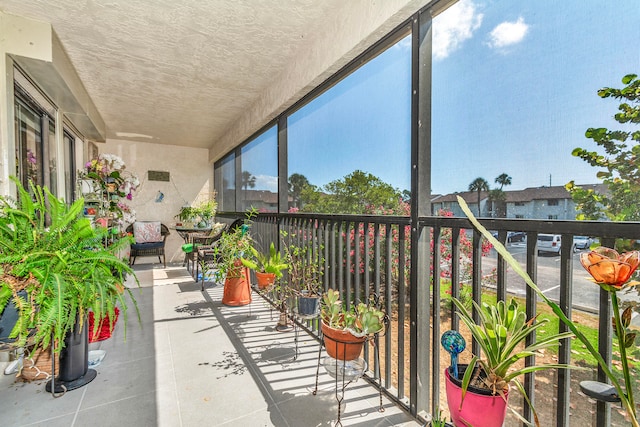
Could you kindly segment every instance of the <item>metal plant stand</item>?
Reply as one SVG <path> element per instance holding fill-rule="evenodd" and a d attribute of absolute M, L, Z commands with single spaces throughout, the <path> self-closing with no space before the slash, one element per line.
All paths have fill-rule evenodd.
<path fill-rule="evenodd" d="M 319 311 L 310 315 L 300 314 L 297 307 L 293 309 L 294 323 L 294 333 L 295 353 L 294 360 L 296 360 L 299 354 L 299 335 L 301 327 L 300 322 L 303 321 L 318 319 L 320 314 Z M 322 333 L 319 329 L 321 342 L 322 342 Z M 316 388 L 317 390 L 317 383 Z"/>
<path fill-rule="evenodd" d="M 346 387 L 352 382 L 363 376 L 364 373 L 367 369 L 367 362 L 361 358 L 349 361 L 334 359 L 327 355 L 322 363 L 327 372 L 335 379 L 335 397 L 338 404 L 338 417 L 335 426 L 341 426 L 342 405 L 344 398 Z M 373 338 L 366 339 L 365 344 L 373 339 L 374 355 L 374 367 L 378 372 L 374 373 L 374 378 L 377 378 L 379 393 L 379 412 L 384 412 L 379 367 L 379 332 L 373 335 Z M 320 328 L 320 341 L 318 353 L 315 388 L 312 394 L 316 395 L 318 390 L 319 372 L 321 361 L 321 353 L 324 342 Z M 336 355 L 338 352 L 338 344 L 347 344 L 336 339 Z M 343 358 L 346 352 L 346 345 L 343 345 Z M 339 386 L 339 379 L 342 381 Z"/>

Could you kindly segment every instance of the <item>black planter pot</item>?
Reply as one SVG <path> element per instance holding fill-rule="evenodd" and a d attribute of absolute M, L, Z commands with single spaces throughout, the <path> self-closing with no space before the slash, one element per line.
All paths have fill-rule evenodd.
<path fill-rule="evenodd" d="M 313 316 L 320 312 L 319 311 L 320 297 L 298 296 L 298 314 L 302 316 Z"/>
<path fill-rule="evenodd" d="M 53 377 L 46 385 L 46 391 L 58 394 L 84 386 L 93 380 L 97 376 L 97 372 L 92 369 L 88 369 L 88 322 L 84 322 L 84 326 L 80 331 L 80 326 L 77 320 L 73 331 L 70 331 L 65 338 L 65 347 L 60 353 L 59 363 L 60 364 L 58 377 Z"/>
<path fill-rule="evenodd" d="M 4 310 L 0 311 L 0 342 L 6 343 L 10 343 L 15 341 L 15 339 L 9 338 L 9 336 L 13 328 L 14 328 L 19 317 L 19 314 L 13 301 L 9 301 L 4 308 Z M 26 298 L 26 291 L 22 291 L 17 294 L 22 298 Z"/>

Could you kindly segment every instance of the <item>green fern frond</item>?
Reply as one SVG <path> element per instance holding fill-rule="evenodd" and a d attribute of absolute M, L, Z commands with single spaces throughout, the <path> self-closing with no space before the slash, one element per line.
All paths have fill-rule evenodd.
<path fill-rule="evenodd" d="M 23 345 L 28 341 L 42 347 L 48 347 L 53 339 L 56 343 L 57 350 L 61 350 L 65 335 L 74 328 L 77 317 L 82 325 L 89 310 L 93 310 L 98 320 L 106 316 L 115 317 L 115 308 L 118 304 L 126 320 L 127 303 L 117 286 L 124 283 L 126 275 L 134 275 L 130 267 L 114 254 L 129 242 L 129 238 L 117 240 L 108 249 L 103 246 L 105 235 L 102 230 L 92 228 L 90 221 L 82 216 L 84 201 L 80 199 L 69 206 L 51 194 L 48 189 L 32 185 L 29 192 L 13 177 L 18 190 L 18 201 L 14 202 L 0 196 L 0 310 L 13 301 L 18 311 L 18 320 L 11 333 L 11 338 L 15 338 L 17 345 Z M 140 320 L 140 314 L 135 300 L 127 288 L 133 302 Z M 16 292 L 25 289 L 27 296 L 18 296 Z"/>

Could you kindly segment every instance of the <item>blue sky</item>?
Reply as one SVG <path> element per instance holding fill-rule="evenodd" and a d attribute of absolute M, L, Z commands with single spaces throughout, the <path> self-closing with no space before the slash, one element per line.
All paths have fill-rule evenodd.
<path fill-rule="evenodd" d="M 570 154 L 575 147 L 595 149 L 595 144 L 583 136 L 588 127 L 621 128 L 612 119 L 618 104 L 615 100 L 601 100 L 595 92 L 603 86 L 620 87 L 623 74 L 640 72 L 640 0 L 556 1 L 552 0 L 494 1 L 463 0 L 434 18 L 432 112 L 432 192 L 440 194 L 465 190 L 476 177 L 484 177 L 492 186 L 497 175 L 505 172 L 512 177 L 511 190 L 547 185 L 563 185 L 574 178 L 577 183 L 596 183 L 595 169 Z M 289 174 L 302 173 L 312 184 L 323 185 L 359 169 L 371 173 L 401 190 L 410 188 L 410 74 L 410 43 L 408 37 L 374 59 L 290 117 L 288 123 L 289 149 Z M 276 168 L 259 166 L 258 160 L 275 159 L 276 133 L 273 129 L 264 135 L 243 154 L 244 167 L 258 177 L 256 188 L 276 191 Z"/>
<path fill-rule="evenodd" d="M 575 147 L 595 149 L 595 143 L 584 138 L 587 127 L 621 127 L 612 120 L 619 104 L 613 100 L 603 100 L 595 93 L 603 86 L 620 87 L 622 75 L 640 72 L 640 2 L 635 0 L 607 1 L 528 1 L 462 1 L 434 20 L 432 187 L 434 193 L 463 192 L 476 177 L 484 177 L 491 185 L 503 171 L 512 177 L 511 189 L 550 185 L 563 185 L 573 179 L 578 183 L 596 183 L 595 169 L 570 154 Z"/>

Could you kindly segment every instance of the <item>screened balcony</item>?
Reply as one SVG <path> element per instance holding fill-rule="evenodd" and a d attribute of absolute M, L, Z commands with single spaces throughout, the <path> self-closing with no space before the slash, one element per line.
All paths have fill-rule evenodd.
<path fill-rule="evenodd" d="M 527 287 L 476 234 L 455 205 L 455 196 L 464 192 L 484 225 L 498 236 L 535 281 L 571 316 L 589 327 L 604 358 L 616 366 L 608 297 L 588 282 L 571 244 L 576 236 L 587 236 L 611 247 L 617 238 L 639 240 L 638 222 L 575 221 L 578 208 L 564 188 L 569 181 L 593 189 L 603 185 L 596 168 L 572 154 L 574 148 L 597 149 L 584 132 L 591 127 L 615 128 L 616 102 L 598 97 L 601 87 L 619 87 L 622 77 L 640 68 L 634 40 L 640 39 L 640 10 L 634 0 L 604 5 L 580 2 L 497 2 L 408 0 L 370 1 L 163 3 L 152 1 L 104 4 L 7 0 L 0 6 L 1 68 L 0 96 L 9 108 L 0 109 L 0 192 L 15 195 L 9 177 L 14 172 L 24 180 L 33 177 L 69 201 L 82 195 L 75 176 L 87 161 L 102 153 L 118 154 L 142 183 L 130 204 L 140 220 L 160 220 L 173 230 L 167 241 L 167 270 L 149 270 L 178 286 L 181 297 L 195 296 L 182 265 L 182 238 L 174 230 L 180 208 L 216 194 L 219 222 L 242 217 L 250 206 L 261 211 L 252 227 L 261 244 L 279 241 L 280 229 L 309 240 L 324 260 L 324 286 L 341 289 L 347 302 L 379 293 L 394 321 L 381 346 L 380 367 L 368 373 L 372 384 L 381 384 L 386 409 L 419 423 L 439 408 L 446 410 L 442 379 L 448 358 L 439 345 L 441 332 L 461 327 L 448 302 L 449 294 L 470 300 L 522 298 L 530 315 L 547 314 Z M 604 379 L 580 349 L 566 347 L 536 360 L 578 363 L 588 369 L 527 377 L 525 384 L 545 425 L 627 425 L 616 405 L 595 404 L 578 391 L 580 379 Z M 537 255 L 538 234 L 560 235 L 563 243 L 558 254 Z M 214 286 L 201 295 L 205 300 L 196 317 L 219 314 Z M 178 305 L 155 299 L 144 309 L 173 314 Z M 382 420 L 371 405 L 360 422 L 354 412 L 346 425 Z M 531 420 L 530 410 L 513 395 L 515 410 Z M 158 399 L 150 423 L 164 424 Z M 318 324 L 304 323 L 312 348 Z M 232 341 L 245 332 L 229 326 L 224 335 Z M 490 202 L 494 189 L 506 194 L 504 204 Z M 228 350 L 249 357 L 251 343 Z M 261 419 L 279 425 L 260 402 Z M 172 322 L 169 315 L 148 318 L 155 325 Z M 73 420 L 95 403 L 64 414 Z M 287 355 L 292 342 L 274 337 Z M 367 192 L 379 188 L 392 199 Z M 269 375 L 251 377 L 263 385 Z M 25 423 L 56 417 L 24 418 Z M 633 304 L 638 295 L 629 294 L 625 302 Z M 347 183 L 357 191 L 340 193 Z M 269 310 L 259 308 L 261 323 Z M 506 425 L 520 425 L 512 415 Z M 153 266 L 142 263 L 141 275 Z M 441 209 L 454 216 L 438 216 Z"/>

